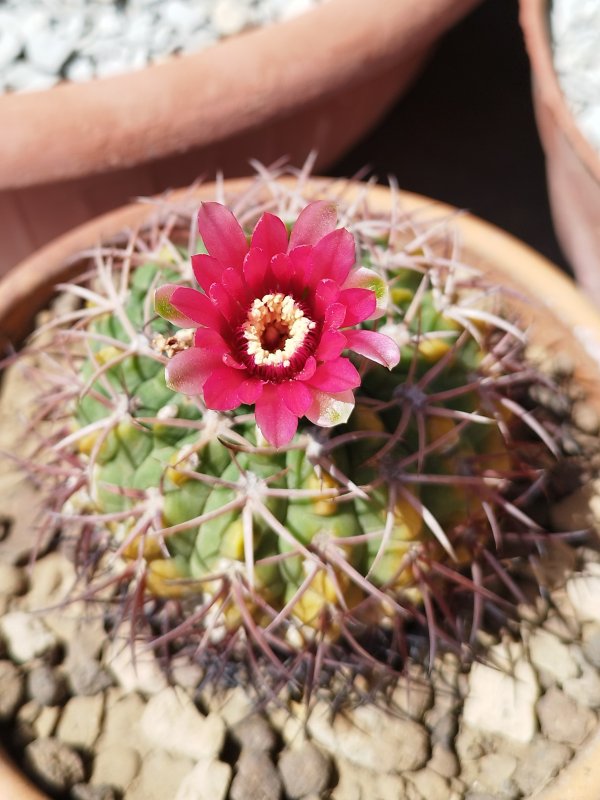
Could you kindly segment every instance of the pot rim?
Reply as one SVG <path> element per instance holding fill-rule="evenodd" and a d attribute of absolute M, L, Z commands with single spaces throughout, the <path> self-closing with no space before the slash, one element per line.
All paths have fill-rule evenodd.
<path fill-rule="evenodd" d="M 565 344 L 565 336 L 573 339 L 579 377 L 592 383 L 592 399 L 600 406 L 600 313 L 557 267 L 526 244 L 497 227 L 468 213 L 458 213 L 456 208 L 417 194 L 399 192 L 401 208 L 419 219 L 453 219 L 469 262 L 495 277 L 506 277 L 509 288 L 528 296 L 524 302 L 525 312 L 532 310 L 534 321 L 546 312 L 553 317 L 549 342 Z M 83 224 L 56 239 L 25 260 L 0 280 L 0 330 L 6 317 L 11 318 L 11 310 L 35 297 L 37 302 L 26 310 L 30 318 L 48 301 L 55 284 L 62 278 L 76 255 L 105 238 L 140 225 L 152 215 L 153 206 L 138 202 L 110 212 Z M 600 726 L 598 726 L 567 766 L 542 790 L 531 796 L 531 800 L 595 800 L 600 779 Z M 390 211 L 390 189 L 385 186 L 364 184 L 356 181 L 313 177 L 306 182 L 307 194 L 320 195 L 327 186 L 342 190 L 343 200 L 355 198 L 366 189 L 370 207 L 375 211 Z M 0 786 L 17 787 L 23 800 L 45 800 L 45 796 L 29 784 L 0 748 Z M 216 196 L 215 182 L 173 192 L 160 197 L 164 202 L 196 202 Z M 226 195 L 236 195 L 249 185 L 253 178 L 225 180 L 219 187 Z M 283 176 L 278 182 L 294 185 L 297 179 Z M 11 324 L 24 326 L 22 318 Z M 534 286 L 539 294 L 531 294 Z"/>
<path fill-rule="evenodd" d="M 0 126 L 3 132 L 0 153 L 0 188 L 17 188 L 130 167 L 219 141 L 253 130 L 344 89 L 386 75 L 399 61 L 411 61 L 428 49 L 437 36 L 481 0 L 404 0 L 400 4 L 382 0 L 329 0 L 296 17 L 229 37 L 200 52 L 168 57 L 163 63 L 150 65 L 140 70 L 79 84 L 66 82 L 46 91 L 0 95 Z"/>
<path fill-rule="evenodd" d="M 573 115 L 568 106 L 554 67 L 550 35 L 548 13 L 549 0 L 520 0 L 520 20 L 531 65 L 533 79 L 541 100 L 548 109 L 557 124 L 588 171 L 600 183 L 600 156 L 581 131 Z"/>

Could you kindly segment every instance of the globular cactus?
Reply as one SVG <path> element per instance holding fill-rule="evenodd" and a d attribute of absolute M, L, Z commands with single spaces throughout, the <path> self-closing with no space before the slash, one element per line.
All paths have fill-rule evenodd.
<path fill-rule="evenodd" d="M 555 445 L 543 419 L 528 407 L 528 389 L 538 379 L 524 359 L 524 335 L 504 314 L 502 292 L 459 261 L 443 227 L 419 228 L 408 216 L 371 214 L 366 200 L 307 203 L 296 186 L 269 182 L 233 199 L 237 217 L 215 202 L 204 205 L 199 218 L 204 241 L 195 239 L 196 215 L 177 208 L 161 212 L 147 229 L 95 251 L 81 280 L 61 287 L 74 300 L 73 308 L 50 319 L 30 346 L 47 386 L 41 413 L 47 433 L 35 471 L 45 485 L 52 517 L 65 536 L 75 538 L 81 574 L 90 587 L 112 584 L 133 621 L 162 619 L 162 641 L 175 650 L 192 643 L 203 663 L 263 664 L 278 679 L 322 683 L 340 664 L 360 673 L 380 665 L 398 668 L 419 632 L 457 648 L 472 640 L 486 613 L 522 597 L 510 567 L 541 533 L 525 502 L 540 488 Z"/>

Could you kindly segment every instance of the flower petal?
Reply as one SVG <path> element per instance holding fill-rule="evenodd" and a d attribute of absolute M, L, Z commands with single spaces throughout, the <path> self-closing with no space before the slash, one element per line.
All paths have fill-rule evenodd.
<path fill-rule="evenodd" d="M 194 347 L 210 351 L 221 358 L 225 353 L 228 353 L 230 349 L 223 337 L 215 330 L 208 328 L 199 328 L 195 331 L 194 338 Z"/>
<path fill-rule="evenodd" d="M 209 296 L 212 302 L 224 319 L 229 323 L 234 319 L 238 317 L 241 311 L 239 304 L 233 299 L 229 293 L 221 283 L 215 283 L 210 288 Z"/>
<path fill-rule="evenodd" d="M 320 361 L 330 361 L 340 356 L 342 352 L 347 346 L 346 336 L 338 331 L 332 330 L 329 331 L 325 330 L 322 335 L 318 346 L 315 353 L 316 358 Z"/>
<path fill-rule="evenodd" d="M 314 245 L 324 236 L 334 230 L 337 222 L 337 210 L 334 202 L 321 200 L 308 204 L 300 213 L 291 233 L 288 250 L 301 245 Z"/>
<path fill-rule="evenodd" d="M 278 388 L 279 394 L 290 411 L 298 417 L 302 417 L 312 402 L 313 394 L 309 388 L 303 383 L 295 380 L 281 383 Z"/>
<path fill-rule="evenodd" d="M 384 315 L 387 310 L 389 299 L 389 288 L 387 282 L 383 277 L 373 270 L 365 267 L 361 267 L 351 271 L 342 286 L 342 289 L 355 288 L 363 288 L 374 292 L 376 299 L 376 307 L 374 312 L 368 319 L 376 319 Z"/>
<path fill-rule="evenodd" d="M 313 248 L 310 261 L 311 267 L 309 275 L 310 284 L 315 285 L 317 281 L 323 278 L 329 278 L 340 284 L 344 282 L 356 261 L 356 250 L 354 238 L 347 229 L 340 228 L 323 237 Z"/>
<path fill-rule="evenodd" d="M 347 346 L 355 352 L 390 369 L 394 368 L 399 363 L 400 357 L 400 351 L 398 345 L 389 337 L 383 334 L 377 332 L 365 330 L 349 330 L 344 333 L 347 340 Z"/>
<path fill-rule="evenodd" d="M 196 254 L 191 257 L 192 267 L 196 280 L 207 295 L 211 285 L 216 282 L 220 281 L 223 271 L 223 266 L 218 260 L 206 254 Z"/>
<path fill-rule="evenodd" d="M 326 315 L 328 308 L 337 301 L 340 294 L 339 286 L 333 281 L 329 279 L 323 279 L 318 283 L 314 292 L 313 307 L 313 312 L 318 319 L 323 319 Z"/>
<path fill-rule="evenodd" d="M 213 305 L 207 296 L 196 290 L 186 287 L 177 287 L 171 297 L 171 301 L 172 305 L 188 318 L 193 320 L 195 323 L 220 330 L 223 322 L 217 310 Z"/>
<path fill-rule="evenodd" d="M 346 307 L 342 304 L 336 302 L 329 306 L 326 311 L 323 324 L 325 330 L 335 330 L 341 326 L 346 314 Z"/>
<path fill-rule="evenodd" d="M 221 365 L 213 370 L 205 382 L 203 388 L 204 400 L 208 408 L 222 411 L 231 410 L 239 406 L 242 402 L 239 392 L 240 387 L 248 378 L 247 370 L 240 370 Z"/>
<path fill-rule="evenodd" d="M 249 249 L 244 232 L 232 212 L 222 204 L 215 202 L 203 202 L 198 213 L 198 229 L 202 237 L 205 246 L 209 254 L 227 266 L 241 267 L 244 258 Z"/>
<path fill-rule="evenodd" d="M 324 392 L 331 393 L 337 393 L 358 387 L 361 382 L 360 375 L 352 363 L 346 358 L 341 357 L 317 366 L 314 375 L 306 382 L 311 386 Z"/>
<path fill-rule="evenodd" d="M 251 248 L 256 247 L 260 248 L 265 251 L 270 258 L 276 254 L 286 252 L 288 245 L 288 235 L 286 227 L 283 221 L 278 217 L 265 211 L 256 225 L 251 238 Z"/>
<path fill-rule="evenodd" d="M 261 380 L 254 378 L 249 378 L 240 385 L 239 394 L 240 400 L 245 404 L 254 404 L 263 392 L 263 383 Z"/>
<path fill-rule="evenodd" d="M 343 327 L 355 325 L 371 317 L 376 308 L 376 297 L 374 292 L 367 289 L 359 288 L 351 288 L 342 290 L 339 297 L 339 302 L 343 303 L 346 307 L 346 313 L 342 325 Z"/>
<path fill-rule="evenodd" d="M 159 316 L 175 325 L 183 328 L 192 327 L 196 327 L 199 323 L 190 317 L 182 313 L 178 308 L 173 305 L 172 300 L 174 292 L 182 287 L 176 284 L 166 284 L 156 289 L 154 297 L 154 309 Z"/>
<path fill-rule="evenodd" d="M 298 417 L 287 408 L 286 404 L 282 403 L 276 386 L 270 383 L 264 385 L 262 395 L 256 400 L 255 414 L 257 424 L 267 441 L 276 447 L 285 446 L 293 437 L 298 427 Z"/>
<path fill-rule="evenodd" d="M 192 347 L 175 354 L 166 365 L 166 384 L 173 390 L 186 394 L 195 395 L 200 393 L 209 374 L 218 367 L 221 361 L 220 355 L 208 350 Z"/>
<path fill-rule="evenodd" d="M 269 258 L 266 252 L 258 248 L 252 248 L 245 257 L 243 267 L 244 278 L 248 287 L 253 294 L 262 296 L 269 271 Z"/>
<path fill-rule="evenodd" d="M 335 394 L 330 394 L 317 391 L 313 391 L 313 402 L 305 414 L 308 419 L 315 424 L 322 427 L 330 427 L 347 422 L 354 408 L 355 402 L 352 390 Z"/>
<path fill-rule="evenodd" d="M 239 271 L 233 268 L 229 268 L 223 271 L 221 282 L 231 297 L 240 304 L 245 305 L 249 298 L 246 286 Z"/>
<path fill-rule="evenodd" d="M 293 276 L 293 270 L 289 256 L 286 254 L 282 253 L 274 256 L 271 260 L 270 265 L 271 271 L 277 282 L 281 291 L 286 292 L 289 290 Z"/>
<path fill-rule="evenodd" d="M 308 381 L 314 374 L 316 370 L 317 364 L 316 360 L 313 356 L 309 356 L 306 361 L 301 371 L 296 374 L 295 379 L 302 381 Z"/>

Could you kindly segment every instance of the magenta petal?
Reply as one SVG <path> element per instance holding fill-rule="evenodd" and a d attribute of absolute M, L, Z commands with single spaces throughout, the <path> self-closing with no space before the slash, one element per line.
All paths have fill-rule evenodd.
<path fill-rule="evenodd" d="M 199 254 L 191 256 L 192 267 L 196 280 L 207 295 L 211 285 L 216 282 L 220 281 L 223 271 L 223 266 L 218 260 L 206 254 Z"/>
<path fill-rule="evenodd" d="M 262 296 L 265 292 L 265 285 L 269 271 L 269 258 L 266 252 L 258 248 L 252 248 L 245 257 L 243 267 L 243 272 L 246 283 L 251 292 L 257 296 Z"/>
<path fill-rule="evenodd" d="M 315 353 L 316 358 L 320 361 L 330 361 L 340 356 L 342 352 L 347 346 L 346 336 L 338 331 L 329 331 L 325 330 L 322 335 L 319 344 Z"/>
<path fill-rule="evenodd" d="M 307 205 L 301 212 L 292 230 L 288 251 L 300 245 L 314 245 L 324 236 L 334 230 L 337 220 L 337 211 L 335 203 L 331 201 L 317 201 Z"/>
<path fill-rule="evenodd" d="M 193 347 L 175 354 L 168 362 L 166 368 L 166 383 L 172 390 L 191 395 L 195 395 L 200 393 L 208 376 L 220 363 L 220 356 L 209 350 L 203 350 Z"/>
<path fill-rule="evenodd" d="M 254 404 L 263 392 L 263 383 L 261 380 L 254 378 L 249 378 L 240 385 L 239 392 L 240 401 L 245 404 Z"/>
<path fill-rule="evenodd" d="M 310 280 L 312 285 L 322 278 L 329 278 L 341 284 L 345 281 L 356 260 L 356 249 L 353 236 L 348 230 L 341 228 L 330 233 L 324 237 L 314 246 L 311 257 L 311 263 Z"/>
<path fill-rule="evenodd" d="M 241 308 L 221 283 L 215 283 L 210 288 L 210 299 L 226 321 L 230 322 L 240 314 Z"/>
<path fill-rule="evenodd" d="M 196 327 L 199 323 L 189 316 L 182 313 L 180 309 L 173 304 L 172 300 L 174 293 L 183 287 L 176 284 L 166 284 L 156 289 L 154 297 L 154 307 L 157 314 L 173 324 L 183 328 L 190 327 Z M 188 291 L 196 291 L 191 289 Z"/>
<path fill-rule="evenodd" d="M 361 381 L 360 375 L 352 363 L 346 358 L 340 357 L 331 361 L 319 365 L 314 374 L 307 383 L 315 388 L 327 393 L 339 393 L 349 389 L 353 389 L 360 385 Z"/>
<path fill-rule="evenodd" d="M 271 271 L 277 282 L 281 291 L 286 292 L 289 290 L 293 275 L 293 272 L 289 256 L 286 254 L 282 253 L 276 255 L 272 258 L 270 263 Z"/>
<path fill-rule="evenodd" d="M 244 257 L 249 249 L 244 232 L 232 212 L 222 204 L 215 202 L 203 202 L 198 213 L 198 228 L 208 253 L 226 266 L 241 267 Z"/>
<path fill-rule="evenodd" d="M 286 252 L 288 245 L 288 237 L 287 230 L 283 221 L 271 213 L 265 212 L 259 220 L 253 232 L 251 240 L 251 247 L 257 247 L 266 252 L 269 258 L 276 254 Z"/>
<path fill-rule="evenodd" d="M 241 362 L 236 359 L 228 352 L 223 354 L 222 361 L 225 365 L 238 370 L 245 370 L 246 366 Z"/>
<path fill-rule="evenodd" d="M 219 329 L 220 329 L 223 321 L 218 312 L 207 296 L 196 290 L 185 287 L 177 287 L 171 297 L 171 303 L 176 308 L 184 315 L 198 324 Z"/>
<path fill-rule="evenodd" d="M 335 302 L 326 309 L 323 325 L 325 330 L 333 330 L 340 327 L 345 318 L 347 310 L 343 304 Z"/>
<path fill-rule="evenodd" d="M 242 402 L 239 393 L 240 386 L 247 380 L 248 374 L 246 370 L 238 370 L 222 365 L 212 370 L 203 387 L 204 400 L 208 408 L 222 411 L 231 410 L 239 406 Z"/>
<path fill-rule="evenodd" d="M 278 389 L 275 385 L 269 383 L 264 385 L 263 392 L 256 402 L 255 410 L 256 422 L 266 440 L 276 447 L 285 446 L 293 437 L 298 427 L 298 417 L 287 408 L 286 404 L 282 402 Z"/>
<path fill-rule="evenodd" d="M 390 369 L 394 368 L 399 363 L 400 357 L 400 351 L 398 345 L 389 337 L 381 333 L 365 330 L 350 330 L 344 332 L 349 348 L 355 352 Z"/>
<path fill-rule="evenodd" d="M 340 289 L 336 282 L 329 279 L 324 279 L 319 281 L 314 292 L 313 311 L 318 319 L 324 319 L 328 308 L 337 301 L 340 294 Z"/>
<path fill-rule="evenodd" d="M 290 266 L 293 277 L 292 279 L 294 287 L 300 292 L 304 290 L 307 285 L 309 271 L 310 255 L 312 251 L 312 247 L 308 245 L 296 247 L 289 251 Z"/>
<path fill-rule="evenodd" d="M 303 368 L 300 372 L 296 374 L 295 379 L 302 381 L 307 381 L 311 379 L 314 374 L 316 370 L 317 364 L 316 360 L 313 356 L 309 356 L 306 361 Z"/>
<path fill-rule="evenodd" d="M 357 288 L 351 288 L 341 291 L 339 301 L 345 305 L 347 310 L 343 323 L 343 327 L 355 325 L 369 318 L 375 311 L 377 299 L 375 293 L 369 289 Z"/>
<path fill-rule="evenodd" d="M 279 385 L 279 393 L 288 409 L 298 417 L 302 417 L 313 401 L 313 394 L 305 384 L 296 380 L 292 380 Z"/>
<path fill-rule="evenodd" d="M 233 268 L 229 268 L 223 271 L 221 282 L 231 297 L 239 303 L 245 305 L 248 299 L 247 294 L 247 289 L 242 277 L 240 271 Z"/>
<path fill-rule="evenodd" d="M 229 351 L 229 347 L 221 335 L 215 330 L 208 328 L 199 328 L 195 331 L 194 338 L 194 348 L 202 348 L 210 351 L 217 356 L 221 357 Z"/>

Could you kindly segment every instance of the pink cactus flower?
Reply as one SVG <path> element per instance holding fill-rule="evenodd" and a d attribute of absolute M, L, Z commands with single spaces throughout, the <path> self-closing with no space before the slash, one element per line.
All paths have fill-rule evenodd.
<path fill-rule="evenodd" d="M 391 369 L 399 362 L 399 348 L 389 337 L 374 331 L 355 328 L 359 323 L 383 315 L 387 301 L 387 283 L 369 268 L 354 269 L 356 259 L 354 238 L 347 229 L 336 229 L 337 216 L 334 203 L 319 201 L 307 205 L 298 218 L 289 237 L 283 220 L 264 212 L 254 229 L 249 243 L 234 214 L 218 202 L 203 203 L 198 216 L 198 227 L 208 253 L 192 256 L 193 271 L 202 291 L 171 284 L 158 288 L 155 298 L 156 313 L 180 327 L 195 328 L 193 345 L 171 357 L 166 370 L 167 383 L 174 390 L 192 395 L 201 394 L 208 409 L 230 411 L 243 404 L 255 404 L 256 422 L 268 442 L 278 448 L 289 442 L 297 430 L 299 419 L 305 416 L 316 425 L 332 426 L 346 421 L 354 406 L 354 391 L 362 379 L 353 363 L 341 353 L 349 349 Z"/>

